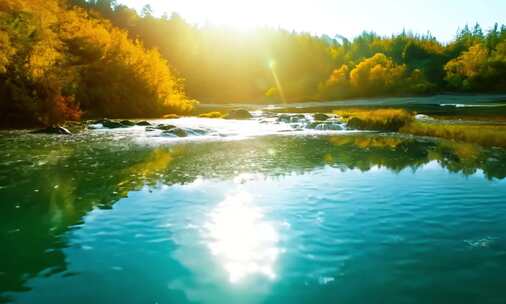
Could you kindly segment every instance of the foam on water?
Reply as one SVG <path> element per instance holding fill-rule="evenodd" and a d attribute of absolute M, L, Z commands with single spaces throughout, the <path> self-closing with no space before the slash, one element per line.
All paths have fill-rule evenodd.
<path fill-rule="evenodd" d="M 133 138 L 140 143 L 155 143 L 153 144 L 191 141 L 241 140 L 254 137 L 272 135 L 313 135 L 336 134 L 357 131 L 346 130 L 345 124 L 340 121 L 336 118 L 332 118 L 324 122 L 316 122 L 312 116 L 308 114 L 285 114 L 283 115 L 296 118 L 286 121 L 280 121 L 279 116 L 270 116 L 266 115 L 261 111 L 252 112 L 253 118 L 249 120 L 236 120 L 216 119 L 192 117 L 185 117 L 177 119 L 162 119 L 150 120 L 152 127 L 137 126 L 113 129 L 104 128 L 101 124 L 91 125 L 92 132 L 113 134 L 118 139 L 129 137 Z M 172 134 L 168 134 L 156 127 L 164 125 L 171 125 L 186 131 L 188 136 L 182 137 L 178 137 Z"/>

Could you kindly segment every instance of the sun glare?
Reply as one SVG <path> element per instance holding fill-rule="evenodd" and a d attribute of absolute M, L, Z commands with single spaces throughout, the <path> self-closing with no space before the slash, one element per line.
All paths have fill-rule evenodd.
<path fill-rule="evenodd" d="M 230 27 L 239 30 L 249 30 L 264 24 L 270 24 L 271 22 L 270 9 L 272 9 L 272 5 L 268 5 L 267 1 L 241 1 L 220 0 L 216 1 L 199 1 L 198 3 L 199 9 L 188 13 L 194 15 L 189 17 L 194 20 L 201 20 L 208 23 Z"/>
<path fill-rule="evenodd" d="M 244 1 L 222 0 L 207 1 L 187 0 L 175 0 L 171 1 L 159 0 L 146 0 L 142 1 L 132 0 L 123 0 L 119 2 L 141 9 L 143 5 L 149 4 L 155 13 L 160 15 L 164 12 L 170 13 L 176 12 L 191 22 L 201 25 L 210 25 L 224 26 L 238 30 L 252 30 L 256 28 L 264 26 L 275 27 L 285 24 L 298 28 L 297 24 L 301 25 L 304 21 L 303 12 L 294 2 L 282 0 L 278 1 L 259 0 L 255 1 Z"/>
<path fill-rule="evenodd" d="M 206 227 L 209 234 L 209 247 L 213 255 L 217 257 L 228 275 L 231 283 L 236 283 L 251 275 L 260 275 L 272 279 L 276 278 L 274 267 L 280 252 L 278 247 L 279 237 L 274 225 L 265 219 L 261 208 L 255 206 L 252 196 L 245 191 L 228 195 L 212 212 Z"/>

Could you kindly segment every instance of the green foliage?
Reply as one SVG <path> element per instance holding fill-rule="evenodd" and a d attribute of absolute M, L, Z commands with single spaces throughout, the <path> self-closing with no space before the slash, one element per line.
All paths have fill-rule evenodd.
<path fill-rule="evenodd" d="M 0 7 L 0 94 L 5 97 L 0 102 L 0 118 L 3 124 L 11 125 L 15 122 L 27 124 L 50 124 L 62 121 L 79 119 L 82 112 L 88 115 L 116 117 L 160 116 L 165 113 L 184 113 L 191 110 L 192 103 L 187 100 L 183 92 L 181 81 L 173 73 L 166 62 L 157 51 L 145 49 L 141 43 L 130 40 L 126 32 L 114 27 L 107 21 L 96 16 L 92 16 L 82 9 L 64 7 L 58 0 L 6 0 Z"/>
<path fill-rule="evenodd" d="M 506 89 L 506 42 L 498 43 L 491 51 L 482 43 L 478 43 L 470 47 L 468 51 L 464 52 L 461 56 L 448 62 L 445 67 L 449 84 L 455 88 L 470 91 L 498 91 Z"/>

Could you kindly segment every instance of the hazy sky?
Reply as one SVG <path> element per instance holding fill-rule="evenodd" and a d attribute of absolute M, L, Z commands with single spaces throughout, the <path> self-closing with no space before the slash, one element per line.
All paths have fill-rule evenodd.
<path fill-rule="evenodd" d="M 478 21 L 485 30 L 492 27 L 495 22 L 506 23 L 506 0 L 369 0 L 305 0 L 195 0 L 117 0 L 122 3 L 138 9 L 149 3 L 157 16 L 165 12 L 169 14 L 176 12 L 191 23 L 202 24 L 226 25 L 241 29 L 247 29 L 264 25 L 292 30 L 310 32 L 316 34 L 327 34 L 331 36 L 338 34 L 351 38 L 365 30 L 373 30 L 379 34 L 386 35 L 400 32 L 403 28 L 419 33 L 425 33 L 429 31 L 440 40 L 447 41 L 453 38 L 458 28 L 468 24 L 473 25 Z"/>

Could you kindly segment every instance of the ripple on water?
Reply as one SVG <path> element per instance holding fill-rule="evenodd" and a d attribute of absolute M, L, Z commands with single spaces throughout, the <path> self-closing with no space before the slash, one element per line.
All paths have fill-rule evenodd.
<path fill-rule="evenodd" d="M 506 234 L 505 181 L 487 179 L 487 175 L 478 172 L 465 177 L 459 163 L 434 163 L 424 154 L 402 154 L 391 149 L 356 149 L 354 145 L 330 145 L 327 137 L 266 137 L 243 141 L 148 147 L 134 144 L 111 143 L 106 133 L 90 143 L 47 141 L 33 143 L 33 159 L 10 147 L 0 153 L 25 162 L 8 168 L 1 163 L 2 221 L 8 244 L 17 245 L 3 254 L 6 261 L 15 259 L 27 267 L 20 270 L 4 267 L 8 280 L 0 279 L 0 285 L 31 288 L 13 295 L 17 303 L 39 302 L 58 303 L 81 299 L 91 293 L 97 302 L 114 302 L 110 295 L 123 294 L 126 302 L 207 303 L 227 299 L 234 303 L 290 301 L 297 303 L 369 302 L 364 289 L 390 303 L 419 302 L 445 303 L 448 298 L 460 303 L 479 302 L 480 293 L 499 303 L 504 299 L 505 245 L 502 236 Z M 64 290 L 65 300 L 54 290 Z M 142 284 L 142 289 L 123 288 Z M 44 166 L 32 166 L 42 160 Z"/>

